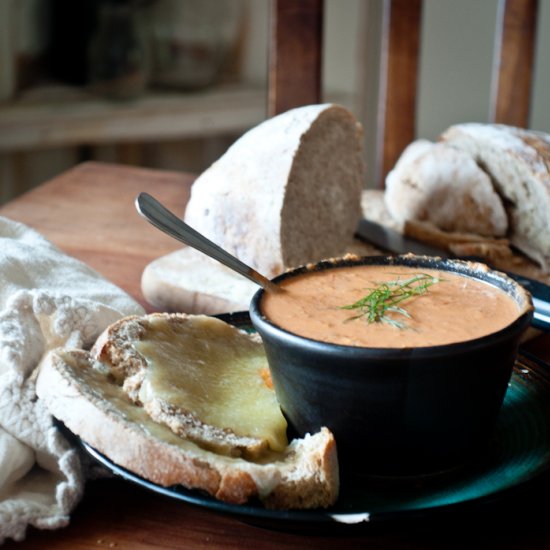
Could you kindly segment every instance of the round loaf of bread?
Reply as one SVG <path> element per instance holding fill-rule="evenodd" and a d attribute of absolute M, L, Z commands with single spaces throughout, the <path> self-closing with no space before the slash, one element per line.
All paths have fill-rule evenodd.
<path fill-rule="evenodd" d="M 504 203 L 507 212 L 509 225 L 508 236 L 513 245 L 539 264 L 546 272 L 550 272 L 550 135 L 503 125 L 468 123 L 452 126 L 440 137 L 444 143 L 467 153 L 487 172 Z"/>
<path fill-rule="evenodd" d="M 340 254 L 344 243 L 351 241 L 361 214 L 361 196 L 363 173 L 362 150 L 362 129 L 351 113 L 342 106 L 322 104 L 297 108 L 267 120 L 246 133 L 229 148 L 226 153 L 194 182 L 184 220 L 207 237 L 268 277 L 275 276 L 290 267 Z"/>
<path fill-rule="evenodd" d="M 465 232 L 489 237 L 504 236 L 507 228 L 507 216 L 500 198 L 493 188 L 490 178 L 467 153 L 443 143 L 433 143 L 426 140 L 418 140 L 411 143 L 405 150 L 391 172 L 387 175 L 385 199 L 387 209 L 395 220 L 402 224 L 408 221 L 430 222 L 440 229 L 449 232 Z"/>

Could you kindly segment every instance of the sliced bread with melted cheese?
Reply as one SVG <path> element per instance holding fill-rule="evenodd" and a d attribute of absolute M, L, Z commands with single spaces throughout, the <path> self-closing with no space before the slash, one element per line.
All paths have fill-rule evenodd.
<path fill-rule="evenodd" d="M 267 450 L 282 451 L 287 445 L 286 432 L 287 424 L 279 406 L 270 381 L 268 365 L 260 338 L 213 317 L 196 315 L 156 313 L 151 315 L 125 317 L 107 328 L 92 347 L 91 356 L 108 367 L 114 378 L 131 400 L 144 408 L 152 419 L 167 426 L 177 434 L 217 453 L 248 458 L 258 458 Z"/>
<path fill-rule="evenodd" d="M 110 369 L 97 361 L 85 350 L 57 350 L 49 353 L 43 362 L 37 380 L 37 394 L 52 414 L 90 445 L 119 465 L 154 483 L 164 486 L 181 485 L 190 489 L 199 489 L 225 502 L 241 504 L 258 499 L 268 508 L 307 508 L 326 507 L 334 503 L 338 494 L 338 467 L 334 438 L 328 430 L 323 428 L 316 434 L 292 441 L 282 452 L 273 452 L 256 461 L 232 457 L 210 451 L 176 434 L 167 427 L 154 421 L 143 408 L 130 399 L 115 380 Z"/>

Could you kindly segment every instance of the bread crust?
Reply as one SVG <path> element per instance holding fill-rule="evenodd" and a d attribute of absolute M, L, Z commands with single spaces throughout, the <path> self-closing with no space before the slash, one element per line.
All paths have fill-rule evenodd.
<path fill-rule="evenodd" d="M 93 365 L 89 354 L 83 351 L 50 353 L 41 366 L 37 381 L 37 394 L 45 403 L 52 415 L 59 419 L 74 433 L 80 436 L 91 446 L 110 457 L 113 461 L 139 475 L 161 485 L 166 486 L 180 483 L 190 488 L 201 488 L 214 495 L 220 483 L 220 473 L 206 462 L 197 459 L 190 453 L 183 453 L 175 447 L 149 436 L 139 426 L 137 422 L 123 422 L 116 418 L 116 409 L 108 404 L 97 390 L 92 387 L 88 389 L 73 374 L 70 365 L 78 369 L 92 369 Z M 120 399 L 125 400 L 121 392 Z"/>
<path fill-rule="evenodd" d="M 202 449 L 191 442 L 179 438 L 168 429 L 152 421 L 144 411 L 129 399 L 111 377 L 87 352 L 80 350 L 54 350 L 43 360 L 37 380 L 37 394 L 54 416 L 60 420 L 74 433 L 117 464 L 152 482 L 163 486 L 182 485 L 187 488 L 203 490 L 216 498 L 232 504 L 241 504 L 259 498 L 267 507 L 282 508 L 309 508 L 330 506 L 337 499 L 339 482 L 336 449 L 333 435 L 325 427 L 317 434 L 292 442 L 286 451 L 260 463 L 224 456 Z"/>
<path fill-rule="evenodd" d="M 212 314 L 247 310 L 252 296 L 258 290 L 258 286 L 194 249 L 186 247 L 159 258 L 147 265 L 142 274 L 141 285 L 142 291 L 148 303 L 161 311 Z"/>
<path fill-rule="evenodd" d="M 217 161 L 194 181 L 185 214 L 185 221 L 213 241 L 268 277 L 279 274 L 289 267 L 337 255 L 345 243 L 351 241 L 359 219 L 363 171 L 361 156 L 362 130 L 350 112 L 338 105 L 324 104 L 297 108 L 267 120 L 245 134 Z"/>
<path fill-rule="evenodd" d="M 486 257 L 498 267 L 546 281 L 550 274 L 550 134 L 498 124 L 464 123 L 449 127 L 439 138 L 437 143 L 419 139 L 409 145 L 388 177 L 384 199 L 387 210 L 401 231 L 420 240 L 447 248 L 455 254 L 471 254 Z M 455 207 L 450 202 L 450 208 L 439 211 L 439 194 L 447 202 L 454 197 L 460 199 Z M 363 212 L 366 217 L 373 215 L 380 219 L 381 215 L 363 202 Z M 505 214 L 508 226 L 493 221 L 502 221 L 502 210 Z M 488 181 L 493 188 L 493 194 L 486 192 Z M 465 171 L 467 164 L 474 167 Z"/>
<path fill-rule="evenodd" d="M 509 222 L 508 238 L 513 245 L 540 265 L 546 273 L 550 272 L 550 135 L 539 132 L 498 124 L 465 123 L 452 126 L 445 131 L 440 138 L 442 142 L 467 153 L 489 174 L 497 191 L 502 198 L 506 208 Z"/>
<path fill-rule="evenodd" d="M 484 237 L 472 233 L 448 232 L 442 230 L 430 223 L 409 220 L 404 223 L 397 223 L 391 216 L 385 205 L 383 190 L 366 190 L 362 203 L 364 217 L 420 241 L 445 250 L 456 256 L 474 256 L 485 259 L 498 269 L 510 271 L 550 284 L 550 274 L 545 272 L 532 260 L 512 249 L 508 239 Z"/>
<path fill-rule="evenodd" d="M 508 223 L 502 200 L 493 188 L 490 178 L 469 154 L 444 143 L 432 143 L 426 140 L 417 140 L 410 144 L 404 151 L 393 170 L 387 175 L 385 199 L 387 208 L 393 218 L 401 224 L 408 222 L 427 222 L 447 232 L 472 233 L 487 237 L 501 237 L 505 235 Z"/>
<path fill-rule="evenodd" d="M 331 104 L 301 106 L 266 120 L 243 135 L 210 167 L 194 181 L 184 220 L 211 240 L 266 276 L 273 277 L 290 268 L 310 262 L 347 253 L 361 215 L 361 191 L 363 186 L 364 168 L 362 157 L 362 128 L 350 112 L 342 106 Z M 158 310 L 210 314 L 246 310 L 257 287 L 196 251 L 184 248 L 153 261 L 143 270 L 141 287 L 146 300 Z"/>

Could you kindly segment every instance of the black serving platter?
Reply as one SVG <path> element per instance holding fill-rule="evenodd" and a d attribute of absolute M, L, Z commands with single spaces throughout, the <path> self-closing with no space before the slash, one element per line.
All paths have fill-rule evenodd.
<path fill-rule="evenodd" d="M 187 489 L 181 486 L 165 487 L 155 484 L 119 466 L 84 442 L 80 442 L 85 451 L 113 473 L 156 493 L 217 512 L 235 515 L 253 522 L 267 522 L 271 525 L 294 523 L 354 525 L 406 518 L 428 517 L 443 511 L 462 510 L 467 507 L 503 499 L 529 484 L 549 470 L 550 464 L 550 373 L 544 363 L 520 354 L 516 362 L 494 436 L 486 450 L 465 467 L 437 480 L 417 478 L 404 483 L 343 472 L 341 492 L 336 504 L 327 510 L 268 510 L 260 504 L 234 505 L 219 501 L 199 491 Z M 245 330 L 253 331 L 247 313 L 238 313 L 219 317 Z"/>

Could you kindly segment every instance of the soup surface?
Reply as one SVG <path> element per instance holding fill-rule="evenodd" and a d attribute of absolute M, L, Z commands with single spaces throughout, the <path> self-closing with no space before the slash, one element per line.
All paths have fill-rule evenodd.
<path fill-rule="evenodd" d="M 516 301 L 501 290 L 487 283 L 468 277 L 444 271 L 395 265 L 383 266 L 367 265 L 336 268 L 306 273 L 286 279 L 279 284 L 286 292 L 264 293 L 261 304 L 262 313 L 275 324 L 289 331 L 312 339 L 346 345 L 385 348 L 415 347 L 440 345 L 468 340 L 495 332 L 513 322 L 522 313 Z M 391 302 L 399 295 L 405 297 L 392 307 L 401 309 L 392 309 Z M 358 302 L 368 296 L 362 305 Z"/>

